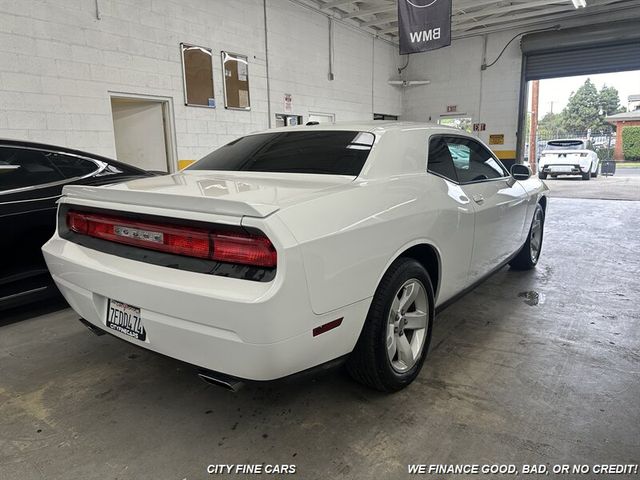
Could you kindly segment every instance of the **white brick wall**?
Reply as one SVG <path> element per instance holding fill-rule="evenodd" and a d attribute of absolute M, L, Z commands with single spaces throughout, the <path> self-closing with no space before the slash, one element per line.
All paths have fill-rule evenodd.
<path fill-rule="evenodd" d="M 173 99 L 178 159 L 195 159 L 236 137 L 268 126 L 263 9 L 262 0 L 100 0 L 101 20 L 95 19 L 95 0 L 0 0 L 0 138 L 28 139 L 70 146 L 114 157 L 115 151 L 109 91 L 168 97 Z M 326 17 L 286 0 L 268 0 L 269 64 L 273 114 L 283 112 L 283 93 L 293 94 L 293 112 L 307 117 L 309 112 L 335 113 L 337 121 L 372 119 L 372 113 L 401 114 L 402 95 L 399 89 L 387 85 L 387 80 L 394 76 L 399 60 L 396 47 L 340 24 L 334 24 L 335 54 L 335 81 L 328 81 L 328 21 Z M 179 50 L 180 41 L 211 47 L 214 52 L 214 81 L 217 110 L 184 106 L 182 73 Z M 248 112 L 225 110 L 219 53 L 222 49 L 248 55 L 252 110 Z"/>
<path fill-rule="evenodd" d="M 510 45 L 496 65 L 482 72 L 483 42 L 482 36 L 454 41 L 450 47 L 431 52 L 411 56 L 410 64 L 405 73 L 407 79 L 426 79 L 431 81 L 430 85 L 406 88 L 403 98 L 403 119 L 408 120 L 437 122 L 441 114 L 447 114 L 447 105 L 458 105 L 458 112 L 469 114 L 475 123 L 486 123 L 488 130 L 479 134 L 480 138 L 487 142 L 490 134 L 505 134 L 505 145 L 495 146 L 493 150 L 516 150 L 516 141 L 521 70 L 521 51 L 517 40 Z M 492 62 L 516 32 L 509 31 L 489 35 L 487 41 L 487 64 Z"/>

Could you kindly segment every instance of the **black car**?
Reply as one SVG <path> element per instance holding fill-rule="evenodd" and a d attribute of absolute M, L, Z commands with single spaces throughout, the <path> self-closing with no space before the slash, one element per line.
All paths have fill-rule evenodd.
<path fill-rule="evenodd" d="M 40 247 L 52 236 L 55 229 L 56 213 L 56 202 L 61 195 L 64 184 L 100 185 L 120 182 L 139 177 L 149 176 L 155 174 L 104 157 L 66 148 L 23 141 L 0 140 L 0 311 L 12 307 L 58 294 L 44 262 Z"/>

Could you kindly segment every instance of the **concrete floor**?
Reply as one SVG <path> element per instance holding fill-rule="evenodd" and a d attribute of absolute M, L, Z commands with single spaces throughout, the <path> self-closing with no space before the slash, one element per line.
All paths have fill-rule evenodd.
<path fill-rule="evenodd" d="M 601 175 L 594 179 L 587 181 L 583 181 L 580 177 L 574 176 L 563 176 L 553 179 L 549 177 L 545 182 L 551 190 L 551 197 L 574 198 L 602 199 L 615 200 L 629 200 L 640 201 L 640 169 L 634 168 L 619 168 L 614 176 L 606 177 Z"/>
<path fill-rule="evenodd" d="M 616 176 L 640 176 L 640 167 L 618 167 L 617 170 Z"/>
<path fill-rule="evenodd" d="M 536 271 L 518 272 L 506 268 L 438 316 L 430 355 L 420 376 L 410 388 L 389 397 L 356 385 L 339 371 L 302 383 L 268 387 L 249 386 L 235 394 L 202 383 L 183 364 L 153 355 L 108 336 L 97 337 L 87 331 L 69 309 L 10 323 L 12 318 L 0 323 L 0 479 L 205 479 L 209 463 L 296 463 L 299 479 L 407 478 L 407 463 L 476 463 L 553 464 L 640 463 L 640 224 L 640 202 L 551 199 L 542 259 Z"/>

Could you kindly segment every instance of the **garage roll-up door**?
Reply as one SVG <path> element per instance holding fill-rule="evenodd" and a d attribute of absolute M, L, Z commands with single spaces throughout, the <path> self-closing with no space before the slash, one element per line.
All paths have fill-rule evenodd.
<path fill-rule="evenodd" d="M 521 46 L 525 59 L 525 80 L 530 80 L 621 71 L 640 70 L 640 29 L 637 22 L 613 22 L 608 24 L 602 24 L 585 27 L 527 35 L 522 39 Z"/>

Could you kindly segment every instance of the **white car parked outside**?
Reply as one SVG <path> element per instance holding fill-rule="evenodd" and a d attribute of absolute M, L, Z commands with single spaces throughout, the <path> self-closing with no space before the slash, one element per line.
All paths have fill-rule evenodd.
<path fill-rule="evenodd" d="M 547 187 L 523 165 L 514 165 L 511 175 L 481 141 L 459 130 L 429 124 L 376 122 L 303 126 L 270 130 L 242 137 L 218 149 L 181 172 L 104 187 L 67 186 L 59 206 L 57 232 L 42 249 L 53 278 L 73 309 L 90 325 L 129 342 L 200 367 L 209 381 L 230 386 L 241 380 L 271 381 L 335 361 L 345 361 L 353 378 L 382 391 L 400 390 L 417 376 L 426 357 L 435 313 L 507 263 L 524 270 L 537 264 L 542 244 Z"/>
<path fill-rule="evenodd" d="M 538 162 L 538 174 L 540 179 L 546 179 L 549 174 L 553 179 L 559 175 L 580 175 L 584 181 L 597 177 L 599 169 L 599 159 L 596 152 L 588 148 L 588 142 L 580 139 L 568 139 L 566 140 L 552 140 L 548 142 Z"/>

